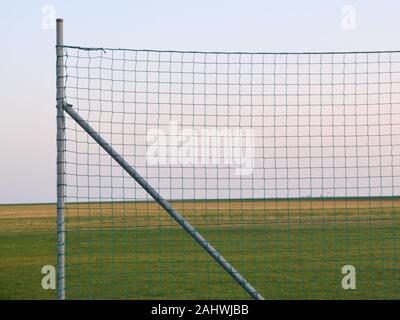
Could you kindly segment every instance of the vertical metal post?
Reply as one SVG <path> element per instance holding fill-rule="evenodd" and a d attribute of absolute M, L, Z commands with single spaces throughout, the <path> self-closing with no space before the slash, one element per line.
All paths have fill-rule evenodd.
<path fill-rule="evenodd" d="M 56 19 L 56 52 L 57 56 L 56 65 L 56 82 L 57 92 L 56 96 L 57 102 L 57 293 L 58 299 L 62 300 L 65 299 L 65 245 L 64 212 L 64 193 L 65 153 L 65 118 L 63 109 L 63 105 L 65 96 L 64 67 L 63 32 L 63 19 Z"/>

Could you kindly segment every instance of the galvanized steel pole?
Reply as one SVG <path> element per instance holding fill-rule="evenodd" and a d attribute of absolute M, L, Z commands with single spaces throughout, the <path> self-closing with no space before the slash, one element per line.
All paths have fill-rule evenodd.
<path fill-rule="evenodd" d="M 63 31 L 63 19 L 56 19 L 56 52 L 57 56 L 56 65 L 56 82 L 57 92 L 56 96 L 57 102 L 57 297 L 61 300 L 65 299 L 65 240 L 64 217 L 64 188 L 65 184 L 64 180 L 65 168 L 65 118 L 63 108 L 65 93 L 64 68 Z"/>

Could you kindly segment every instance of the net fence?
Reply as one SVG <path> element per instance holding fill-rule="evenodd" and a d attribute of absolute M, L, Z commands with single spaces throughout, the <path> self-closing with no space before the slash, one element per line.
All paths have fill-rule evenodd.
<path fill-rule="evenodd" d="M 267 299 L 297 298 L 398 298 L 400 294 L 399 248 L 400 178 L 400 52 L 308 53 L 250 53 L 192 52 L 90 48 L 63 46 L 65 87 L 65 100 L 166 199 Z M 65 185 L 66 241 L 66 298 L 191 299 L 233 299 L 250 297 L 231 278 L 74 120 L 66 116 Z M 344 291 L 342 267 L 350 264 L 356 269 L 357 289 Z"/>

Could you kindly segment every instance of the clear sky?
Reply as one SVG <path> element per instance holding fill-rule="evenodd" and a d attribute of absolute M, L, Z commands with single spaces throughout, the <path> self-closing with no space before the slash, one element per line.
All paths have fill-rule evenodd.
<path fill-rule="evenodd" d="M 55 31 L 46 19 L 53 8 L 57 17 L 64 17 L 65 43 L 84 46 L 158 49 L 236 51 L 306 51 L 393 50 L 400 49 L 399 35 L 400 25 L 400 2 L 394 0 L 370 1 L 310 1 L 283 0 L 279 1 L 218 1 L 214 0 L 190 1 L 75 1 L 40 1 L 36 0 L 14 1 L 3 1 L 0 13 L 0 172 L 0 203 L 29 202 L 54 202 L 56 192 L 55 125 Z M 343 16 L 354 7 L 355 20 L 349 26 Z"/>

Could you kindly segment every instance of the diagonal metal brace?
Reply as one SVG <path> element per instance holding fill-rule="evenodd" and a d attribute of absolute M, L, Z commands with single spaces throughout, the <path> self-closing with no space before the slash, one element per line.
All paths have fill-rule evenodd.
<path fill-rule="evenodd" d="M 160 206 L 164 208 L 167 213 L 199 244 L 200 244 L 215 261 L 225 269 L 228 274 L 232 276 L 237 283 L 241 286 L 256 300 L 264 300 L 263 296 L 223 257 L 186 219 L 173 208 L 170 203 L 161 196 L 136 170 L 107 142 L 74 110 L 71 104 L 63 103 L 62 107 L 67 114 L 73 119 L 117 162 L 137 183 L 143 187 Z"/>

